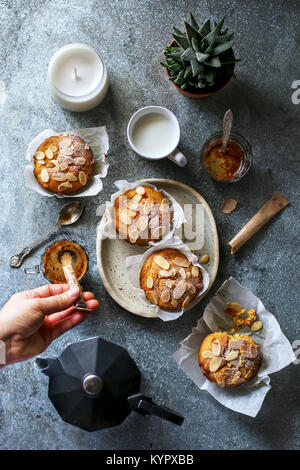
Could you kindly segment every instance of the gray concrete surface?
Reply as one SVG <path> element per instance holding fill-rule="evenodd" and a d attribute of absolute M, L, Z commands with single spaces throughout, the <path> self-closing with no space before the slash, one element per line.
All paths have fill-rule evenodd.
<path fill-rule="evenodd" d="M 47 380 L 34 366 L 33 360 L 8 367 L 0 372 L 0 449 L 150 449 L 237 449 L 294 449 L 299 447 L 299 365 L 294 364 L 272 376 L 272 387 L 256 419 L 231 412 L 195 386 L 178 368 L 172 357 L 180 341 L 188 335 L 214 292 L 228 276 L 233 276 L 259 296 L 270 311 L 274 313 L 290 342 L 299 339 L 299 274 L 296 268 L 299 256 L 297 217 L 297 192 L 299 181 L 299 106 L 291 102 L 292 81 L 299 79 L 299 28 L 300 6 L 298 1 L 197 1 L 113 0 L 94 1 L 0 0 L 0 46 L 1 243 L 1 303 L 16 291 L 32 288 L 44 282 L 42 277 L 24 275 L 22 269 L 12 271 L 8 264 L 9 256 L 37 236 L 53 222 L 63 201 L 43 197 L 25 188 L 23 173 L 25 153 L 28 142 L 45 127 L 60 130 L 106 124 L 110 139 L 110 168 L 101 195 L 85 200 L 85 214 L 77 225 L 53 234 L 50 240 L 65 236 L 79 241 L 85 246 L 90 258 L 90 271 L 84 283 L 100 298 L 101 308 L 82 325 L 58 340 L 49 348 L 48 355 L 56 356 L 69 343 L 94 335 L 100 335 L 127 348 L 136 360 L 143 374 L 143 390 L 185 415 L 185 422 L 181 429 L 153 418 L 144 418 L 133 414 L 118 428 L 90 434 L 63 423 L 47 398 Z M 105 291 L 97 272 L 95 247 L 96 207 L 107 199 L 114 188 L 112 182 L 123 177 L 132 180 L 143 177 L 167 177 L 187 183 L 200 192 L 210 204 L 215 216 L 220 238 L 220 268 L 212 290 L 202 303 L 180 319 L 166 324 L 137 317 L 121 309 Z M 168 81 L 159 63 L 162 49 L 171 40 L 171 25 L 181 25 L 191 9 L 202 20 L 209 16 L 217 20 L 225 14 L 227 26 L 236 31 L 235 53 L 244 60 L 236 68 L 237 80 L 233 80 L 220 94 L 199 102 L 193 102 L 180 95 Z M 46 84 L 47 64 L 52 54 L 60 47 L 71 42 L 83 42 L 94 46 L 105 60 L 111 79 L 110 91 L 105 101 L 99 108 L 84 114 L 73 114 L 62 109 L 50 98 Z M 131 150 L 126 140 L 126 124 L 132 112 L 149 103 L 169 107 L 178 117 L 182 130 L 181 146 L 189 158 L 189 165 L 182 170 L 168 161 L 153 163 L 140 159 Z M 234 114 L 234 129 L 244 135 L 253 145 L 254 165 L 245 179 L 234 185 L 217 184 L 204 173 L 199 160 L 200 145 L 208 135 L 221 127 L 223 113 L 230 106 Z M 280 191 L 290 202 L 289 206 L 234 256 L 230 254 L 226 243 L 275 191 Z M 239 200 L 237 210 L 230 216 L 222 215 L 219 209 L 225 196 Z M 24 267 L 38 264 L 46 240 L 25 262 Z"/>

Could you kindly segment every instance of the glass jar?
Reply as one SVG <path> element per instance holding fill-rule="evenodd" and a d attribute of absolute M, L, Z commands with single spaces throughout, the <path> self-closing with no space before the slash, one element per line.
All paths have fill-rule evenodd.
<path fill-rule="evenodd" d="M 220 182 L 231 183 L 236 182 L 241 180 L 249 170 L 253 159 L 252 150 L 250 145 L 245 138 L 238 134 L 233 132 L 230 135 L 227 147 L 224 154 L 221 151 L 222 139 L 223 131 L 219 131 L 212 134 L 203 144 L 200 151 L 200 155 L 203 167 L 208 174 L 215 180 Z"/>

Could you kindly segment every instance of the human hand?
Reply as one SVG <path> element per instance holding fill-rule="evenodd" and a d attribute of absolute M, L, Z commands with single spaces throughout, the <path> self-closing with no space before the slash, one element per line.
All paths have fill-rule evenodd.
<path fill-rule="evenodd" d="M 0 311 L 0 338 L 5 344 L 6 360 L 4 365 L 26 360 L 34 356 L 43 352 L 51 343 L 51 342 L 70 329 L 80 324 L 88 316 L 89 312 L 81 311 L 76 310 L 74 304 L 79 297 L 80 292 L 78 287 L 70 289 L 67 284 L 50 284 L 35 289 L 14 294 Z M 83 296 L 89 309 L 95 309 L 100 305 L 91 292 L 84 292 Z"/>

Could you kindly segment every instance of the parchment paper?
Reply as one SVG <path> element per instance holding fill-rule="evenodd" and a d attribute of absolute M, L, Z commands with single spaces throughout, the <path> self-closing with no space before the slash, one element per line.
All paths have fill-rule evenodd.
<path fill-rule="evenodd" d="M 53 193 L 43 188 L 38 182 L 33 172 L 34 168 L 34 161 L 33 156 L 40 144 L 49 137 L 59 135 L 56 131 L 49 129 L 44 130 L 33 139 L 28 145 L 26 155 L 26 161 L 29 163 L 25 166 L 24 173 L 26 186 L 36 192 L 44 196 L 52 197 L 55 196 L 59 198 L 92 196 L 97 194 L 101 191 L 103 186 L 101 178 L 105 178 L 106 177 L 109 165 L 106 161 L 106 154 L 109 148 L 109 140 L 105 125 L 101 127 L 98 127 L 74 130 L 67 131 L 71 134 L 77 135 L 84 139 L 89 145 L 93 153 L 95 160 L 95 164 L 93 173 L 90 177 L 84 189 L 73 194 L 66 195 Z"/>
<path fill-rule="evenodd" d="M 201 271 L 203 279 L 203 289 L 199 291 L 194 300 L 189 305 L 189 307 L 196 303 L 196 299 L 206 291 L 209 285 L 209 276 L 206 270 L 199 264 L 197 256 L 190 251 L 189 247 L 182 242 L 180 238 L 176 237 L 166 240 L 162 240 L 154 245 L 141 255 L 131 256 L 126 258 L 126 270 L 128 278 L 136 290 L 137 294 L 147 306 L 151 306 L 159 318 L 164 321 L 168 321 L 178 319 L 184 312 L 184 308 L 177 312 L 172 312 L 164 310 L 155 305 L 151 304 L 146 297 L 145 292 L 141 289 L 139 280 L 140 276 L 140 271 L 147 258 L 154 252 L 167 248 L 177 249 L 183 253 L 189 260 L 192 264 L 198 266 Z"/>
<path fill-rule="evenodd" d="M 231 277 L 221 287 L 205 309 L 204 314 L 190 335 L 182 342 L 179 350 L 174 354 L 174 358 L 179 366 L 193 381 L 200 389 L 208 391 L 215 399 L 228 408 L 255 418 L 260 409 L 267 393 L 271 388 L 269 374 L 279 371 L 295 360 L 294 352 L 288 340 L 282 332 L 276 319 L 264 306 L 261 301 L 254 294 Z M 227 302 L 238 302 L 247 310 L 254 307 L 258 318 L 263 324 L 262 330 L 253 333 L 249 327 L 241 329 L 238 333 L 250 335 L 261 349 L 263 356 L 262 366 L 252 381 L 235 388 L 222 388 L 211 382 L 205 378 L 198 364 L 198 353 L 202 342 L 207 335 L 216 331 L 227 331 L 230 335 L 230 331 L 234 326 L 232 320 L 223 312 Z"/>
<path fill-rule="evenodd" d="M 155 189 L 161 192 L 171 201 L 173 210 L 173 229 L 163 237 L 163 240 L 170 239 L 173 235 L 176 230 L 185 222 L 185 218 L 183 210 L 179 203 L 168 193 L 161 189 L 157 188 L 153 185 L 142 181 L 136 181 L 131 183 L 126 180 L 119 180 L 114 183 L 119 190 L 115 193 L 111 195 L 111 200 L 106 202 L 106 207 L 104 217 L 105 222 L 99 226 L 103 237 L 115 239 L 121 236 L 116 232 L 114 224 L 114 213 L 115 215 L 114 206 L 115 200 L 123 193 L 130 189 L 145 185 Z M 150 242 L 149 245 L 154 244 L 154 242 Z"/>

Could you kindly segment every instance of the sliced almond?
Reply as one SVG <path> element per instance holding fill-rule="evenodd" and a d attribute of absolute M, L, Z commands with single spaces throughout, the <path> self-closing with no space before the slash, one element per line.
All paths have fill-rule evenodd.
<path fill-rule="evenodd" d="M 158 215 L 150 219 L 149 224 L 150 229 L 153 230 L 158 227 L 159 227 L 159 222 L 160 224 L 159 217 Z"/>
<path fill-rule="evenodd" d="M 199 260 L 201 264 L 205 264 L 208 263 L 209 259 L 210 259 L 209 255 L 205 254 L 206 255 L 201 256 L 200 260 Z"/>
<path fill-rule="evenodd" d="M 66 190 L 66 189 L 70 189 L 72 188 L 72 184 L 67 181 L 58 186 L 58 191 L 62 192 Z"/>
<path fill-rule="evenodd" d="M 62 171 L 66 170 L 67 168 L 68 170 L 68 166 L 69 166 L 67 161 L 65 160 L 66 161 L 62 161 L 62 163 L 59 163 L 59 169 Z"/>
<path fill-rule="evenodd" d="M 54 159 L 50 162 L 55 166 L 55 167 L 58 172 L 60 168 L 58 160 Z"/>
<path fill-rule="evenodd" d="M 191 283 L 188 283 L 188 288 L 189 292 L 193 295 L 195 294 L 197 290 L 195 286 Z"/>
<path fill-rule="evenodd" d="M 125 225 L 130 225 L 132 220 L 130 216 L 129 216 L 127 212 L 121 212 L 120 215 L 120 221 Z"/>
<path fill-rule="evenodd" d="M 220 367 L 222 362 L 222 358 L 220 357 L 213 357 L 210 362 L 209 367 L 210 372 L 216 372 L 219 368 Z"/>
<path fill-rule="evenodd" d="M 179 271 L 180 274 L 183 279 L 186 279 L 186 272 L 184 268 L 180 268 Z"/>
<path fill-rule="evenodd" d="M 137 194 L 130 199 L 133 201 L 139 203 L 142 198 L 143 197 L 139 194 Z"/>
<path fill-rule="evenodd" d="M 175 257 L 174 262 L 176 265 L 184 267 L 189 267 L 190 265 L 190 263 L 188 259 L 187 258 L 179 257 Z"/>
<path fill-rule="evenodd" d="M 74 147 L 74 151 L 75 151 L 79 150 L 82 146 L 80 142 L 75 142 Z"/>
<path fill-rule="evenodd" d="M 131 243 L 135 243 L 136 241 L 139 237 L 139 231 L 135 228 L 134 228 L 128 232 L 129 238 Z"/>
<path fill-rule="evenodd" d="M 189 279 L 191 278 L 191 274 L 188 270 L 188 272 L 186 272 L 186 278 Z"/>
<path fill-rule="evenodd" d="M 148 289 L 152 289 L 153 285 L 153 278 L 150 276 L 149 275 L 146 281 L 146 285 Z"/>
<path fill-rule="evenodd" d="M 214 357 L 213 353 L 209 350 L 206 350 L 202 352 L 201 355 L 204 358 L 212 358 Z"/>
<path fill-rule="evenodd" d="M 59 147 L 62 148 L 66 148 L 70 147 L 72 143 L 72 139 L 70 138 L 65 138 L 59 143 Z M 70 134 L 63 134 L 64 136 L 68 136 Z"/>
<path fill-rule="evenodd" d="M 154 292 L 153 291 L 149 291 L 145 293 L 147 294 L 146 295 L 148 299 L 152 304 L 157 305 L 158 303 L 157 297 L 156 296 Z"/>
<path fill-rule="evenodd" d="M 58 151 L 58 147 L 54 144 L 53 144 L 48 147 L 50 151 L 51 149 L 53 153 L 56 153 Z"/>
<path fill-rule="evenodd" d="M 66 162 L 70 165 L 74 163 L 74 159 L 72 157 L 65 155 L 61 153 L 60 153 L 57 158 L 59 163 L 62 164 L 60 163 Z"/>
<path fill-rule="evenodd" d="M 174 299 L 178 299 L 182 297 L 185 292 L 186 288 L 186 282 L 183 280 L 181 280 L 176 286 L 173 292 L 173 297 Z"/>
<path fill-rule="evenodd" d="M 44 167 L 41 171 L 40 177 L 41 175 L 41 180 L 45 183 L 49 182 L 49 174 L 47 169 L 45 168 Z"/>
<path fill-rule="evenodd" d="M 193 277 L 198 277 L 199 273 L 199 269 L 198 267 L 193 265 L 191 271 Z"/>
<path fill-rule="evenodd" d="M 161 202 L 160 207 L 160 211 L 164 213 L 169 211 L 169 200 L 166 198 L 164 198 Z"/>
<path fill-rule="evenodd" d="M 171 277 L 175 274 L 174 273 L 173 269 L 168 269 L 170 270 L 160 270 L 158 274 L 160 278 L 161 277 L 166 278 Z"/>
<path fill-rule="evenodd" d="M 48 148 L 45 153 L 46 157 L 51 160 L 54 156 L 53 154 L 53 150 L 52 152 L 51 148 Z"/>
<path fill-rule="evenodd" d="M 79 180 L 80 184 L 84 186 L 85 185 L 87 181 L 87 177 L 85 173 L 82 171 L 80 171 L 79 174 Z"/>
<path fill-rule="evenodd" d="M 234 360 L 238 357 L 239 353 L 237 350 L 233 350 L 229 352 L 225 358 L 227 362 L 228 361 Z"/>
<path fill-rule="evenodd" d="M 152 203 L 150 199 L 146 199 L 144 204 L 143 207 L 143 213 L 148 215 L 151 211 L 152 207 Z"/>
<path fill-rule="evenodd" d="M 252 324 L 251 329 L 251 330 L 255 332 L 256 331 L 258 331 L 262 329 L 263 325 L 260 321 L 256 321 Z"/>
<path fill-rule="evenodd" d="M 154 257 L 154 262 L 161 268 L 165 270 L 168 270 L 170 266 L 169 262 L 166 259 L 159 255 L 158 255 Z"/>
<path fill-rule="evenodd" d="M 86 159 L 83 157 L 78 157 L 74 158 L 74 164 L 79 166 L 83 166 L 86 162 Z"/>
<path fill-rule="evenodd" d="M 69 133 L 68 132 L 67 132 L 60 133 L 64 136 L 69 136 Z"/>
<path fill-rule="evenodd" d="M 126 206 L 130 209 L 134 211 L 136 211 L 138 209 L 139 205 L 137 202 L 131 200 L 127 200 L 126 202 Z"/>
<path fill-rule="evenodd" d="M 39 160 L 44 159 L 45 155 L 45 153 L 41 151 L 37 151 L 34 156 Z"/>
<path fill-rule="evenodd" d="M 145 191 L 144 187 L 140 186 L 138 186 L 135 190 L 139 195 L 143 195 L 145 192 Z"/>
<path fill-rule="evenodd" d="M 137 225 L 140 231 L 144 231 L 147 228 L 148 224 L 148 217 L 147 215 L 143 215 L 139 217 L 137 221 Z"/>
<path fill-rule="evenodd" d="M 213 354 L 216 356 L 220 356 L 221 350 L 221 345 L 219 340 L 217 339 L 215 339 L 212 343 L 211 345 Z"/>
<path fill-rule="evenodd" d="M 160 300 L 165 303 L 169 302 L 170 298 L 170 292 L 167 290 L 163 290 L 160 297 Z"/>
<path fill-rule="evenodd" d="M 63 147 L 62 149 L 61 147 L 61 152 L 65 155 L 69 156 L 73 154 L 74 150 L 72 147 Z"/>
<path fill-rule="evenodd" d="M 63 173 L 57 172 L 52 175 L 52 178 L 56 181 L 66 181 L 67 177 L 65 173 Z"/>
<path fill-rule="evenodd" d="M 178 307 L 178 301 L 177 300 L 172 298 L 171 303 L 172 306 L 176 308 Z"/>
<path fill-rule="evenodd" d="M 188 295 L 183 302 L 182 305 L 183 309 L 184 308 L 189 304 L 191 299 L 190 298 Z"/>
<path fill-rule="evenodd" d="M 70 172 L 67 172 L 66 175 L 67 179 L 71 181 L 77 181 L 78 179 L 76 175 Z"/>
<path fill-rule="evenodd" d="M 173 288 L 176 283 L 176 281 L 174 280 L 167 280 L 165 283 L 165 285 L 169 288 Z"/>
<path fill-rule="evenodd" d="M 84 148 L 87 150 L 91 149 L 90 148 L 89 144 L 87 143 L 86 142 Z"/>
<path fill-rule="evenodd" d="M 158 239 L 162 237 L 163 229 L 162 231 L 163 227 L 156 227 L 152 232 L 152 238 L 154 239 Z"/>

